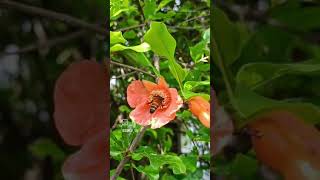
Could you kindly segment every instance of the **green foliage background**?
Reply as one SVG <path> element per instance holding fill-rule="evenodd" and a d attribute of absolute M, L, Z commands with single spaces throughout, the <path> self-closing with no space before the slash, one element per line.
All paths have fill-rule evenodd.
<path fill-rule="evenodd" d="M 209 20 L 209 1 L 196 0 L 192 1 L 152 0 L 137 1 L 126 0 L 120 1 L 112 0 L 110 9 L 111 19 L 110 25 L 111 29 L 111 60 L 138 68 L 157 76 L 162 75 L 171 87 L 177 88 L 181 96 L 186 100 L 195 95 L 199 95 L 209 99 L 210 71 L 210 58 L 209 43 L 210 39 Z M 209 144 L 210 138 L 209 131 L 188 111 L 187 107 L 183 107 L 177 114 L 176 119 L 164 127 L 154 130 L 148 129 L 137 150 L 130 154 L 131 160 L 126 165 L 120 176 L 126 179 L 132 179 L 133 175 L 137 179 L 200 179 L 208 177 L 209 161 Z M 124 67 L 112 65 L 111 72 L 111 127 L 113 127 L 110 137 L 111 175 L 115 173 L 115 169 L 124 157 L 126 150 L 141 127 L 130 120 L 119 123 L 116 119 L 127 119 L 131 110 L 126 101 L 126 88 L 133 79 L 143 79 L 155 82 L 155 78 L 145 73 L 137 72 Z M 195 143 L 187 153 L 183 148 L 184 143 L 180 138 L 185 138 L 189 140 L 188 144 Z"/>

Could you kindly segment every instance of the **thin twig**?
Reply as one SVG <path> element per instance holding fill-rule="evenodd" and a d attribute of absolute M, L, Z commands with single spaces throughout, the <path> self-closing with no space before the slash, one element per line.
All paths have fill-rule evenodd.
<path fill-rule="evenodd" d="M 140 131 L 135 138 L 131 144 L 128 150 L 129 153 L 135 152 L 134 151 L 138 145 L 142 138 L 145 132 L 150 126 L 145 126 L 143 127 L 142 127 Z M 116 180 L 117 178 L 121 173 L 123 169 L 125 164 L 130 160 L 130 156 L 126 155 L 122 161 L 121 159 L 121 161 L 116 169 L 116 170 L 115 174 L 111 177 L 111 180 Z"/>
<path fill-rule="evenodd" d="M 145 20 L 143 9 L 140 3 L 140 0 L 134 0 L 134 1 L 138 7 L 138 9 L 140 13 L 142 21 L 143 23 Z"/>
<path fill-rule="evenodd" d="M 200 26 L 196 27 L 198 26 L 193 27 L 189 27 L 177 26 L 166 26 L 172 29 L 176 29 L 189 30 L 205 29 L 207 29 L 207 27 L 202 27 Z"/>
<path fill-rule="evenodd" d="M 123 115 L 121 112 L 116 119 L 116 120 L 111 129 L 112 130 L 116 128 L 118 123 L 121 121 L 122 121 L 123 117 Z"/>
<path fill-rule="evenodd" d="M 136 71 L 134 71 L 121 75 L 111 78 L 113 79 L 117 79 L 126 77 L 139 72 Z"/>
<path fill-rule="evenodd" d="M 73 32 L 68 34 L 61 37 L 50 39 L 46 42 L 46 46 L 49 48 L 55 46 L 59 44 L 62 44 L 78 38 L 88 33 L 87 30 L 78 30 L 80 31 Z M 42 48 L 40 44 L 38 43 L 33 43 L 31 44 L 26 46 L 16 51 L 12 52 L 4 52 L 0 53 L 0 56 L 8 55 L 12 55 L 28 53 L 39 49 Z"/>
<path fill-rule="evenodd" d="M 49 18 L 64 22 L 66 23 L 74 26 L 78 26 L 98 33 L 104 35 L 109 35 L 109 32 L 105 29 L 97 25 L 93 24 L 91 24 L 80 19 L 70 16 L 66 14 L 56 12 L 33 6 L 27 5 L 20 3 L 8 0 L 4 0 L 0 1 L 0 6 L 7 7 L 5 8 L 10 8 L 21 11 L 26 13 L 35 15 Z"/>
<path fill-rule="evenodd" d="M 125 31 L 140 27 L 142 27 L 146 25 L 146 23 L 142 23 L 142 24 L 135 25 L 123 28 L 116 30 L 119 31 L 123 31 L 121 32 Z"/>
<path fill-rule="evenodd" d="M 180 24 L 188 22 L 199 19 L 204 18 L 210 15 L 211 14 L 205 14 L 207 15 L 203 15 L 194 17 L 187 19 L 186 20 L 181 22 L 182 23 L 178 23 Z"/>
<path fill-rule="evenodd" d="M 136 68 L 132 66 L 126 65 L 118 62 L 112 61 L 110 61 L 110 64 L 112 64 L 123 67 L 136 71 L 141 72 L 148 75 L 153 77 L 156 78 L 156 76 L 146 71 L 142 70 L 138 68 Z"/>
<path fill-rule="evenodd" d="M 131 174 L 132 176 L 132 180 L 135 180 L 134 171 L 133 170 L 132 163 L 130 163 Z"/>

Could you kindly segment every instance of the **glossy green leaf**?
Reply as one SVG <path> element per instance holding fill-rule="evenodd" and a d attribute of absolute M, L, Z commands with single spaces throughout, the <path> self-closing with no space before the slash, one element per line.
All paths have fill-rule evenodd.
<path fill-rule="evenodd" d="M 160 22 L 151 22 L 151 24 L 150 28 L 144 36 L 144 40 L 151 46 L 152 51 L 156 52 L 155 53 L 168 59 L 174 59 L 175 50 L 176 46 L 176 42 L 172 35 L 169 32 L 165 24 Z"/>
<path fill-rule="evenodd" d="M 182 83 L 186 76 L 187 75 L 185 70 L 176 62 L 174 57 L 176 45 L 176 41 L 168 31 L 165 24 L 160 22 L 151 22 L 151 26 L 149 30 L 147 32 L 144 37 L 144 40 L 151 46 L 151 50 L 153 51 L 160 56 L 162 56 L 168 59 L 169 61 L 169 67 L 170 71 L 174 77 L 175 77 L 181 87 Z"/>
<path fill-rule="evenodd" d="M 208 86 L 209 88 L 210 84 L 210 81 L 188 81 L 184 83 L 184 89 L 187 90 L 191 91 L 195 88 L 199 87 L 200 86 Z"/>
<path fill-rule="evenodd" d="M 200 96 L 209 101 L 210 100 L 210 96 L 209 94 L 201 93 L 196 93 L 191 91 L 185 90 L 183 90 L 183 92 L 184 98 L 188 100 L 189 99 L 195 96 Z"/>
<path fill-rule="evenodd" d="M 144 0 L 144 6 L 143 8 L 144 16 L 146 19 L 150 19 L 156 12 L 157 7 L 156 0 Z"/>
<path fill-rule="evenodd" d="M 138 52 L 146 52 L 150 50 L 150 47 L 148 43 L 142 43 L 142 44 L 134 46 L 125 46 L 120 44 L 116 44 L 114 45 L 110 48 L 110 52 L 114 52 L 119 51 L 128 50 L 128 49 Z"/>
<path fill-rule="evenodd" d="M 295 114 L 303 119 L 307 122 L 315 124 L 320 122 L 320 109 L 316 106 L 312 104 L 308 103 L 298 102 L 290 102 L 282 100 L 282 101 L 275 100 L 261 96 L 250 90 L 244 87 L 245 86 L 238 85 L 237 89 L 236 87 L 235 99 L 233 100 L 239 113 L 241 114 L 244 119 L 240 123 L 241 126 L 246 124 L 256 115 L 265 111 L 275 110 L 286 110 L 291 112 Z"/>
<path fill-rule="evenodd" d="M 159 169 L 155 169 L 154 167 L 150 166 L 140 166 L 136 167 L 134 164 L 134 167 L 137 171 L 146 175 L 147 175 L 147 177 L 151 180 L 158 180 L 159 178 Z"/>
<path fill-rule="evenodd" d="M 113 31 L 110 31 L 110 45 L 116 44 L 119 43 L 125 43 L 126 41 L 122 35 L 122 32 L 116 31 L 117 32 Z"/>
<path fill-rule="evenodd" d="M 129 10 L 129 0 L 110 0 L 110 19 L 114 19 L 121 13 Z"/>
<path fill-rule="evenodd" d="M 187 73 L 174 59 L 170 60 L 169 58 L 169 67 L 170 71 L 180 85 L 181 87 L 182 85 L 182 83 L 187 75 Z"/>
<path fill-rule="evenodd" d="M 212 17 L 214 17 L 215 21 L 213 22 L 212 35 L 214 40 L 215 40 L 217 47 L 214 47 L 214 49 L 213 53 L 219 53 L 222 59 L 226 65 L 231 65 L 240 55 L 243 46 L 248 37 L 247 35 L 247 31 L 244 26 L 231 22 L 224 12 L 219 9 L 215 7 L 213 9 Z"/>
<path fill-rule="evenodd" d="M 196 171 L 197 167 L 197 156 L 195 155 L 187 155 L 185 156 L 180 156 L 181 159 L 189 171 L 192 172 Z"/>
<path fill-rule="evenodd" d="M 245 85 L 250 88 L 255 89 L 265 85 L 268 83 L 272 82 L 272 81 L 285 75 L 310 75 L 308 76 L 316 75 L 320 75 L 320 64 L 308 63 L 283 64 L 265 63 L 252 63 L 244 65 L 237 74 L 236 79 L 237 83 L 244 85 Z"/>
<path fill-rule="evenodd" d="M 179 156 L 173 155 L 168 155 L 158 154 L 154 152 L 149 148 L 151 147 L 141 146 L 132 154 L 133 159 L 138 160 L 136 159 L 141 159 L 142 157 L 146 157 L 149 159 L 151 167 L 157 169 L 161 168 L 162 166 L 166 164 L 169 165 L 169 168 L 172 169 L 173 173 L 176 174 L 182 174 L 186 172 L 186 167 L 185 165 Z"/>

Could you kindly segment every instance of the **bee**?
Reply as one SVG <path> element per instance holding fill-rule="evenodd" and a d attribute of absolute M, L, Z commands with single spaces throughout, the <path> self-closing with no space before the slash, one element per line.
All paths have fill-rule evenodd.
<path fill-rule="evenodd" d="M 151 114 L 155 112 L 160 106 L 161 109 L 164 98 L 158 95 L 154 96 L 153 96 L 150 103 L 151 104 L 150 108 L 150 112 Z"/>

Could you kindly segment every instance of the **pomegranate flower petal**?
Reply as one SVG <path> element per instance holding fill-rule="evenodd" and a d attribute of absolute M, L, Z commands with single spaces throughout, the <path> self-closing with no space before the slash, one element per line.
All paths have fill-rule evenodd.
<path fill-rule="evenodd" d="M 107 127 L 108 115 L 107 109 L 108 107 L 108 82 L 106 72 L 101 65 L 93 61 L 84 60 L 84 61 L 72 63 L 61 75 L 57 81 L 55 86 L 54 95 L 55 112 L 54 113 L 55 125 L 65 142 L 70 145 L 82 145 L 89 138 Z"/>
<path fill-rule="evenodd" d="M 77 152 L 68 157 L 68 158 L 64 163 L 62 170 L 63 175 L 66 180 L 103 180 L 107 179 L 108 174 L 107 161 L 106 157 L 107 155 L 107 136 L 106 131 L 102 131 L 87 141 L 81 149 Z"/>
<path fill-rule="evenodd" d="M 143 84 L 147 91 L 151 91 L 157 87 L 157 84 L 154 83 L 149 81 L 143 80 L 142 79 Z"/>
<path fill-rule="evenodd" d="M 152 114 L 150 114 L 149 109 L 150 111 L 150 106 L 148 104 L 144 103 L 143 103 L 139 105 L 130 113 L 129 117 L 138 124 L 142 126 L 146 126 L 150 124 L 152 119 Z"/>
<path fill-rule="evenodd" d="M 146 101 L 147 99 L 147 91 L 144 85 L 141 81 L 137 80 L 135 80 L 128 86 L 127 91 L 127 100 L 130 107 L 134 108 L 140 104 Z"/>

